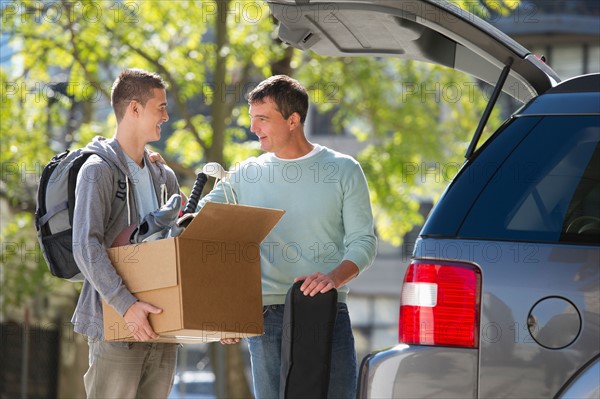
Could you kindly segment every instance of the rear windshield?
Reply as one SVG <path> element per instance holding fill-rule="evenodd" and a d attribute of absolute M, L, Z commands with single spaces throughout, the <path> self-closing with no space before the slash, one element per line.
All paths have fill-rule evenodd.
<path fill-rule="evenodd" d="M 464 237 L 549 242 L 600 243 L 600 116 L 548 116 L 543 118 L 509 156 L 492 177 L 469 213 L 460 231 L 460 235 Z"/>

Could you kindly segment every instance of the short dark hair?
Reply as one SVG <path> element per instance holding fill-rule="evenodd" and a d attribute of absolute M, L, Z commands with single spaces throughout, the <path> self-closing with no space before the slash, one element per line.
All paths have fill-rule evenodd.
<path fill-rule="evenodd" d="M 307 116 L 309 101 L 308 95 L 304 87 L 296 80 L 286 75 L 276 75 L 261 81 L 248 95 L 248 100 L 249 104 L 264 102 L 266 98 L 270 98 L 275 104 L 278 110 L 286 120 L 295 112 L 299 113 L 301 123 L 303 124 Z"/>
<path fill-rule="evenodd" d="M 117 119 L 120 122 L 125 114 L 125 111 L 129 103 L 134 100 L 140 102 L 144 107 L 147 101 L 153 97 L 153 89 L 166 89 L 166 84 L 158 74 L 146 71 L 142 69 L 133 68 L 122 71 L 113 84 L 111 94 L 111 104 Z"/>

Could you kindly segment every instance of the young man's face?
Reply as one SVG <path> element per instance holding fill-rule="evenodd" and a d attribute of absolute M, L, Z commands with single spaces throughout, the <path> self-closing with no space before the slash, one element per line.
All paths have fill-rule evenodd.
<path fill-rule="evenodd" d="M 291 144 L 292 130 L 290 118 L 284 119 L 281 113 L 277 110 L 276 105 L 270 98 L 266 98 L 262 103 L 257 102 L 250 104 L 249 113 L 251 120 L 250 130 L 258 137 L 262 150 L 266 152 L 271 152 L 284 159 L 286 151 Z"/>
<path fill-rule="evenodd" d="M 145 136 L 147 142 L 152 142 L 160 139 L 161 128 L 161 124 L 169 119 L 167 111 L 167 106 L 166 91 L 163 89 L 155 88 L 153 91 L 153 97 L 148 100 L 145 106 L 140 106 L 140 117 L 139 121 L 141 130 Z"/>

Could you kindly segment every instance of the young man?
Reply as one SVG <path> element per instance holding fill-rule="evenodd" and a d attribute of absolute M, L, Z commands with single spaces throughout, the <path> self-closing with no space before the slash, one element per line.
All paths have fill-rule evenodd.
<path fill-rule="evenodd" d="M 94 152 L 82 167 L 78 175 L 73 225 L 73 250 L 75 259 L 85 279 L 75 312 L 72 319 L 75 331 L 88 337 L 89 347 L 89 368 L 84 378 L 87 396 L 95 398 L 166 398 L 171 390 L 176 363 L 176 344 L 131 342 L 125 343 L 104 342 L 102 306 L 102 299 L 117 310 L 132 327 L 136 341 L 146 341 L 158 337 L 148 322 L 149 313 L 160 313 L 161 309 L 137 299 L 126 287 L 113 266 L 106 252 L 120 232 L 132 224 L 138 224 L 145 215 L 158 209 L 169 196 L 180 193 L 174 172 L 163 164 L 150 162 L 146 144 L 160 139 L 161 123 L 168 120 L 165 84 L 158 75 L 139 69 L 124 70 L 112 85 L 111 102 L 117 121 L 116 133 L 112 139 L 96 138 L 86 147 Z"/>
<path fill-rule="evenodd" d="M 286 294 L 295 281 L 304 281 L 301 287 L 303 294 L 312 296 L 334 289 L 338 290 L 338 313 L 334 329 L 329 398 L 354 398 L 356 393 L 357 365 L 353 334 L 346 304 L 348 289 L 346 284 L 372 263 L 376 252 L 376 244 L 367 182 L 360 166 L 353 158 L 308 141 L 303 127 L 308 111 L 308 94 L 298 81 L 278 74 L 262 82 L 249 94 L 251 130 L 258 138 L 264 154 L 246 161 L 232 172 L 229 188 L 227 181 L 219 185 L 200 201 L 200 207 L 209 201 L 225 202 L 223 191 L 233 189 L 240 204 L 282 209 L 287 212 L 261 245 L 261 265 L 265 331 L 265 336 L 248 338 L 256 398 L 279 398 L 283 314 Z M 222 343 L 234 343 L 240 340 L 228 339 Z"/>

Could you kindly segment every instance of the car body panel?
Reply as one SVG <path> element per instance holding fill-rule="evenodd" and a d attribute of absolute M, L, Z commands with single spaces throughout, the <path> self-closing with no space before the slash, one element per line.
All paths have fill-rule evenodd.
<path fill-rule="evenodd" d="M 581 246 L 574 248 L 568 245 L 544 244 L 445 239 L 417 239 L 414 256 L 418 259 L 433 259 L 437 262 L 450 261 L 468 262 L 478 265 L 482 271 L 482 289 L 480 334 L 478 396 L 488 398 L 517 397 L 553 397 L 581 367 L 600 353 L 600 300 L 598 292 L 600 248 L 591 246 Z M 544 328 L 554 334 L 543 338 L 542 344 L 532 337 L 529 326 L 532 309 L 553 297 L 564 304 L 547 320 L 531 329 L 536 333 L 545 334 Z M 580 331 L 574 338 L 562 336 L 572 331 L 571 326 Z M 566 343 L 561 345 L 556 348 L 548 348 L 550 342 Z M 552 329 L 552 323 L 559 323 L 560 329 Z M 433 380 L 438 377 L 433 373 L 428 375 Z"/>
<path fill-rule="evenodd" d="M 409 399 L 424 397 L 433 398 L 475 398 L 477 391 L 477 375 L 478 351 L 473 349 L 466 350 L 461 348 L 417 346 L 412 346 L 401 344 L 386 351 L 377 353 L 365 359 L 361 367 L 363 381 L 360 382 L 358 396 L 366 398 L 386 398 Z"/>
<path fill-rule="evenodd" d="M 598 106 L 600 99 L 600 92 L 591 92 L 587 93 L 581 93 L 576 96 L 558 93 L 546 96 L 533 100 L 525 107 L 521 111 L 517 112 L 515 116 L 532 115 L 565 114 L 576 115 L 597 114 L 598 110 Z"/>
<path fill-rule="evenodd" d="M 280 22 L 279 35 L 284 42 L 303 50 L 310 49 L 319 54 L 331 56 L 358 56 L 363 55 L 390 56 L 433 63 L 465 72 L 491 84 L 495 84 L 504 66 L 510 64 L 512 69 L 502 90 L 524 103 L 556 85 L 561 80 L 554 71 L 523 47 L 502 32 L 475 16 L 446 1 L 404 0 L 313 0 L 307 1 L 285 0 L 267 0 L 274 17 Z"/>
<path fill-rule="evenodd" d="M 578 375 L 573 380 L 558 397 L 560 399 L 596 399 L 600 397 L 600 361 L 597 357 L 594 362 L 590 363 L 590 365 Z"/>

